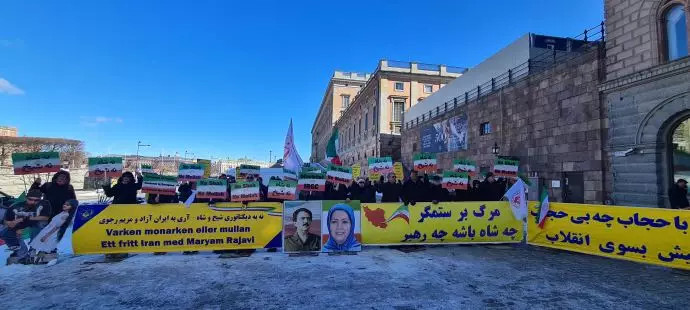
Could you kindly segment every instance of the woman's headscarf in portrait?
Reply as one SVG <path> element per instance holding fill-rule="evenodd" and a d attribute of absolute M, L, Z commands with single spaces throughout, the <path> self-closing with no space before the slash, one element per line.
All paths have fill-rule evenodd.
<path fill-rule="evenodd" d="M 333 251 L 347 251 L 353 248 L 361 246 L 361 244 L 356 240 L 355 235 L 355 220 L 354 213 L 351 207 L 347 204 L 339 203 L 330 208 L 327 219 L 327 225 L 329 233 L 329 238 L 327 242 L 324 246 L 325 249 Z M 350 232 L 347 238 L 344 243 L 340 245 L 332 238 L 331 233 L 331 222 L 332 216 L 334 212 L 339 210 L 344 212 L 348 215 L 351 224 L 350 228 Z"/>

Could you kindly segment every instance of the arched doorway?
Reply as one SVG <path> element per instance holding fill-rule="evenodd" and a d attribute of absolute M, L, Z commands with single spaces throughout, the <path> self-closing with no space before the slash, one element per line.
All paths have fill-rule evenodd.
<path fill-rule="evenodd" d="M 669 162 L 671 167 L 669 175 L 672 179 L 668 181 L 675 183 L 679 179 L 690 180 L 690 118 L 686 116 L 685 118 L 679 121 L 670 133 L 670 144 L 669 142 L 671 160 Z"/>

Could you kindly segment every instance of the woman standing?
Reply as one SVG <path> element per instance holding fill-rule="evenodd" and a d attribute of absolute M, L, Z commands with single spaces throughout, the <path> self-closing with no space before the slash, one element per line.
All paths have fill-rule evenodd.
<path fill-rule="evenodd" d="M 137 192 L 141 189 L 143 182 L 143 176 L 137 171 L 137 182 L 134 181 L 134 175 L 130 172 L 124 172 L 117 182 L 114 186 L 106 185 L 102 186 L 107 197 L 114 197 L 112 204 L 137 204 Z"/>
<path fill-rule="evenodd" d="M 51 182 L 47 182 L 41 186 L 41 179 L 37 178 L 32 185 L 30 189 L 39 189 L 44 195 L 44 199 L 49 201 L 52 209 L 50 216 L 52 218 L 62 212 L 62 207 L 67 200 L 76 199 L 76 197 L 74 189 L 70 182 L 71 181 L 69 172 L 62 170 L 53 175 Z"/>

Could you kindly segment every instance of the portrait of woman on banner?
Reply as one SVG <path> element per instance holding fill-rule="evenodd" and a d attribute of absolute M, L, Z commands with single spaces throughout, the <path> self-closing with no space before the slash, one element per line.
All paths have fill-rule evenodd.
<path fill-rule="evenodd" d="M 353 209 L 348 204 L 339 203 L 330 208 L 327 217 L 327 225 L 329 236 L 322 249 L 326 252 L 353 251 L 361 251 L 361 245 L 359 241 L 357 241 L 355 234 L 355 222 L 356 218 Z"/>

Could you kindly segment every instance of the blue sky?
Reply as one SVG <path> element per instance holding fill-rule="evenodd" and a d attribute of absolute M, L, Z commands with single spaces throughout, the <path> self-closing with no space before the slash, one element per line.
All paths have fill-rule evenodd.
<path fill-rule="evenodd" d="M 572 37 L 603 20 L 603 0 L 443 1 L 146 1 L 4 1 L 0 16 L 0 124 L 18 127 L 21 135 L 70 138 L 84 140 L 87 151 L 95 155 L 107 153 L 135 153 L 138 139 L 152 146 L 141 153 L 151 155 L 193 152 L 198 157 L 249 157 L 268 160 L 270 150 L 282 157 L 283 143 L 290 118 L 294 120 L 295 142 L 303 159 L 310 156 L 311 127 L 333 70 L 374 71 L 379 58 L 472 67 L 526 32 Z"/>

